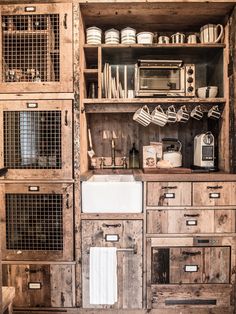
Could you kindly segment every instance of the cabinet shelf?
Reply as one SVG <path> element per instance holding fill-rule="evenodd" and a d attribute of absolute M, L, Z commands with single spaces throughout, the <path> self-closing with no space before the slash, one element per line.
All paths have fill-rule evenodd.
<path fill-rule="evenodd" d="M 144 48 L 142 49 L 149 48 L 158 49 L 158 48 L 162 49 L 171 48 L 187 48 L 191 49 L 192 48 L 196 49 L 197 48 L 201 49 L 218 48 L 226 48 L 225 44 L 221 43 L 211 44 L 205 44 L 201 43 L 193 44 L 186 43 L 180 44 L 171 44 L 173 43 L 167 44 L 159 44 L 155 43 L 153 44 L 133 44 L 129 45 L 125 44 L 112 45 L 104 44 L 98 45 L 84 44 L 84 48 L 87 49 L 94 49 L 100 47 L 106 49 L 121 49 L 128 48 L 137 49 Z"/>
<path fill-rule="evenodd" d="M 132 99 L 84 99 L 83 104 L 84 104 L 84 108 L 87 113 L 100 113 L 105 112 L 109 113 L 110 112 L 117 113 L 121 112 L 126 113 L 130 112 L 130 113 L 134 112 L 143 105 L 149 105 L 153 107 L 153 108 L 159 104 L 167 108 L 171 104 L 175 104 L 177 107 L 185 104 L 191 107 L 198 105 L 196 104 L 201 104 L 203 111 L 210 105 L 219 104 L 217 105 L 222 105 L 227 101 L 223 98 L 210 98 L 206 99 L 198 98 L 134 98 Z"/>

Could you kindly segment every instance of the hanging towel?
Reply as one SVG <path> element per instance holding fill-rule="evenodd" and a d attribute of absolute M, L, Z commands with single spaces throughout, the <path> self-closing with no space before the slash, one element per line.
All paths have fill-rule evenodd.
<path fill-rule="evenodd" d="M 90 288 L 89 286 L 90 292 L 90 304 L 114 304 L 117 300 L 117 249 L 113 247 L 91 247 L 90 250 Z"/>

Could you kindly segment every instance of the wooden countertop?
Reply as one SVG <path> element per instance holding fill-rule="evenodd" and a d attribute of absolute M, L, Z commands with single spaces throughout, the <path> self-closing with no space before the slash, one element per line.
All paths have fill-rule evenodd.
<path fill-rule="evenodd" d="M 3 312 L 7 309 L 10 304 L 12 303 L 15 296 L 15 287 L 7 287 L 3 286 L 2 289 L 2 299 L 3 303 L 2 306 Z"/>
<path fill-rule="evenodd" d="M 155 174 L 143 173 L 142 169 L 133 169 L 135 170 L 129 169 L 98 169 L 96 170 L 91 170 L 84 173 L 80 176 L 81 181 L 87 181 L 92 175 L 97 174 L 105 174 L 103 175 L 112 174 L 133 174 L 136 181 L 141 181 L 145 182 L 150 181 L 160 181 L 185 182 L 197 181 L 198 182 L 205 181 L 203 182 L 212 181 L 236 181 L 236 174 L 232 174 L 223 172 L 205 173 L 195 173 L 197 172 L 182 174 L 173 174 L 165 173 L 161 174 L 161 173 Z"/>

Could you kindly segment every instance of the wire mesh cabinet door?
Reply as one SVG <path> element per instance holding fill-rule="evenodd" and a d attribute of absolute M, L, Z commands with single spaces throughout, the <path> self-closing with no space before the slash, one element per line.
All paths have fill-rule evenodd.
<path fill-rule="evenodd" d="M 0 200 L 1 204 L 2 227 L 1 231 L 2 251 L 4 260 L 24 260 L 61 261 L 73 261 L 73 184 L 49 184 L 25 183 L 23 184 L 9 184 L 1 185 L 1 196 Z"/>
<path fill-rule="evenodd" d="M 72 4 L 62 4 L 6 5 L 1 7 L 0 26 L 1 24 L 0 37 L 0 89 L 5 92 L 41 92 L 42 90 L 46 92 L 73 92 L 72 61 Z"/>
<path fill-rule="evenodd" d="M 4 127 L 0 129 L 0 137 L 4 139 L 0 143 L 0 167 L 8 167 L 7 179 L 26 179 L 45 178 L 51 180 L 60 178 L 67 179 L 72 178 L 72 102 L 69 100 L 61 100 L 57 101 L 51 100 L 45 101 L 0 101 L 0 123 Z"/>

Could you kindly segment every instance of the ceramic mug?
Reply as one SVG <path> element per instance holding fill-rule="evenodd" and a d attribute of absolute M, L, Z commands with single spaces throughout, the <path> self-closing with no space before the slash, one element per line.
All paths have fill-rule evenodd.
<path fill-rule="evenodd" d="M 208 111 L 208 114 L 207 114 L 209 118 L 216 119 L 216 120 L 220 118 L 221 114 L 219 110 L 219 109 L 218 105 L 214 106 Z"/>
<path fill-rule="evenodd" d="M 158 41 L 159 44 L 169 44 L 170 40 L 168 36 L 159 36 Z"/>
<path fill-rule="evenodd" d="M 150 123 L 152 118 L 151 117 L 148 107 L 146 105 L 141 108 L 140 108 L 135 112 L 133 116 L 133 120 L 143 125 L 144 126 L 148 126 Z"/>
<path fill-rule="evenodd" d="M 189 35 L 188 35 L 187 39 L 187 43 L 192 44 L 198 43 L 197 42 L 197 35 L 195 34 L 191 34 Z"/>
<path fill-rule="evenodd" d="M 184 43 L 185 37 L 186 36 L 182 33 L 176 32 L 178 33 L 176 33 L 172 35 L 171 34 L 172 42 L 173 43 L 175 44 Z"/>
<path fill-rule="evenodd" d="M 176 115 L 177 117 L 177 121 L 180 122 L 186 123 L 189 119 L 190 116 L 185 105 L 181 106 L 179 110 L 178 110 Z"/>
<path fill-rule="evenodd" d="M 200 28 L 200 37 L 201 43 L 215 43 L 219 42 L 223 35 L 223 30 L 224 32 L 223 26 L 220 24 L 214 25 L 216 24 L 207 24 Z"/>
<path fill-rule="evenodd" d="M 172 105 L 170 106 L 169 106 L 166 113 L 168 118 L 167 122 L 171 123 L 175 123 L 177 120 L 176 110 L 175 109 L 173 105 Z"/>
<path fill-rule="evenodd" d="M 190 116 L 195 119 L 198 120 L 199 120 L 203 117 L 203 113 L 200 106 L 199 105 L 197 106 L 191 111 Z"/>
<path fill-rule="evenodd" d="M 168 118 L 166 114 L 164 112 L 160 105 L 156 107 L 151 114 L 152 120 L 151 122 L 162 127 L 167 123 Z"/>

